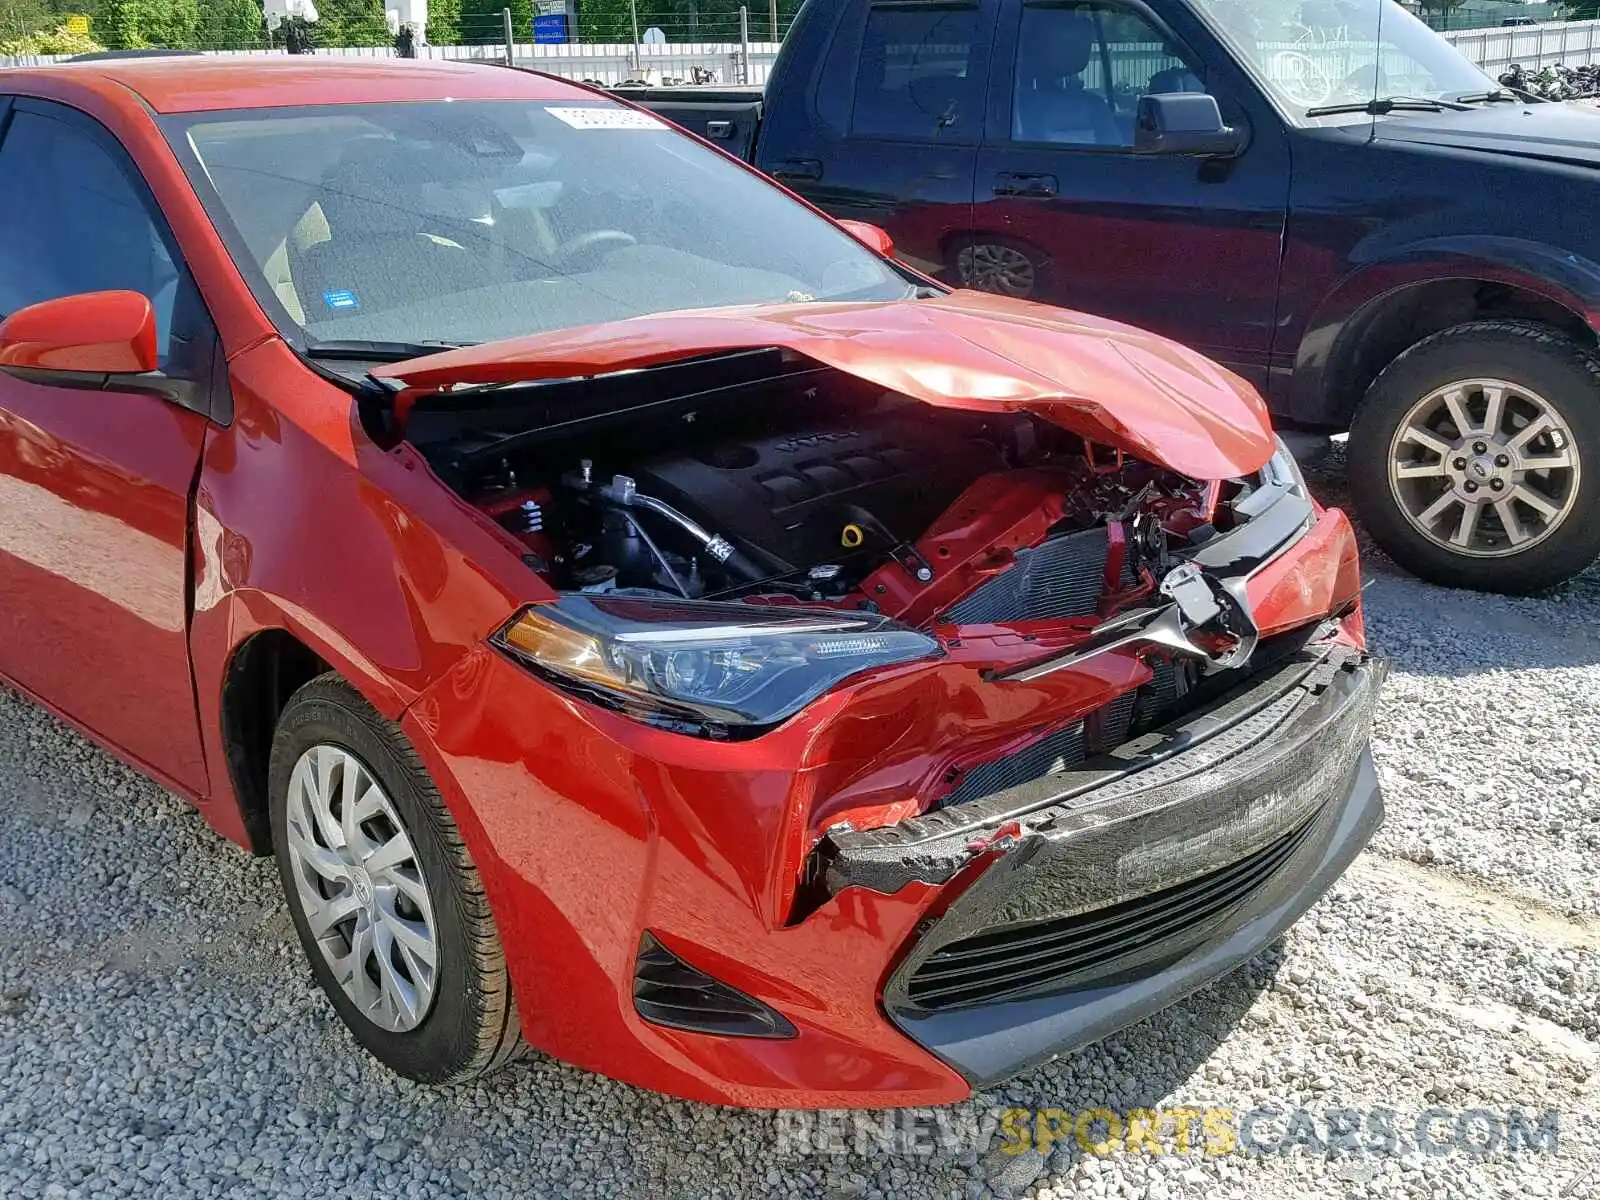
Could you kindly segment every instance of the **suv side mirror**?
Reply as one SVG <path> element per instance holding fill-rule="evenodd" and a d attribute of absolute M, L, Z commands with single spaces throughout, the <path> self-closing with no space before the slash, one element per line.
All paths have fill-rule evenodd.
<path fill-rule="evenodd" d="M 1140 98 L 1137 110 L 1134 148 L 1138 153 L 1206 157 L 1233 157 L 1243 149 L 1245 139 L 1239 130 L 1224 124 L 1215 97 L 1200 93 L 1149 94 Z"/>
<path fill-rule="evenodd" d="M 892 257 L 895 249 L 892 238 L 883 228 L 869 223 L 851 220 L 841 220 L 837 223 L 846 231 L 869 248 L 886 257 Z"/>
<path fill-rule="evenodd" d="M 126 376 L 151 374 L 159 369 L 156 320 L 149 298 L 133 291 L 105 291 L 72 295 L 26 306 L 0 322 L 0 370 L 71 376 Z"/>

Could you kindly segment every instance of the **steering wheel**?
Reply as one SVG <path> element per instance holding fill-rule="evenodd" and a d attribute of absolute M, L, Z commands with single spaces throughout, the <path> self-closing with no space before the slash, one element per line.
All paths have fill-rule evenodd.
<path fill-rule="evenodd" d="M 586 232 L 573 237 L 557 248 L 556 256 L 563 264 L 586 260 L 594 261 L 616 250 L 637 244 L 637 238 L 626 232 L 614 229 L 600 229 Z"/>

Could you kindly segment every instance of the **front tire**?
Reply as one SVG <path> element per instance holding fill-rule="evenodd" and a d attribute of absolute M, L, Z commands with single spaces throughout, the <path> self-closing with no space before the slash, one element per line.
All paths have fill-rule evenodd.
<path fill-rule="evenodd" d="M 329 673 L 303 686 L 291 699 L 280 719 L 271 754 L 269 780 L 274 851 L 293 922 L 318 983 L 361 1046 L 394 1071 L 421 1083 L 446 1083 L 482 1076 L 516 1058 L 523 1048 L 505 960 L 476 868 L 435 786 L 400 728 L 378 716 L 346 682 Z"/>
<path fill-rule="evenodd" d="M 1411 347 L 1379 375 L 1359 407 L 1350 434 L 1348 471 L 1356 507 L 1373 539 L 1399 564 L 1424 579 L 1448 586 L 1514 594 L 1537 592 L 1579 573 L 1600 555 L 1600 521 L 1593 516 L 1600 499 L 1600 363 L 1591 351 L 1557 330 L 1530 321 L 1479 321 L 1444 330 Z"/>

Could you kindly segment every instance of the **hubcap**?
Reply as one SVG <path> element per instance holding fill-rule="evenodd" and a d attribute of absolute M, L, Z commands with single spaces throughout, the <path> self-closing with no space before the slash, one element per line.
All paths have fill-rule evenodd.
<path fill-rule="evenodd" d="M 1391 441 L 1388 470 L 1391 491 L 1410 523 L 1431 541 L 1458 554 L 1488 558 L 1523 552 L 1551 535 L 1571 513 L 1577 497 L 1581 466 L 1570 428 L 1554 406 L 1526 387 L 1501 379 L 1471 379 L 1451 383 L 1422 398 L 1407 414 Z"/>
<path fill-rule="evenodd" d="M 306 751 L 296 764 L 289 781 L 287 845 L 298 901 L 317 947 L 345 994 L 371 1022 L 390 1032 L 404 1032 L 419 1026 L 431 1007 L 437 981 L 438 941 L 433 911 L 422 869 L 396 809 L 371 772 L 348 751 L 333 745 L 317 745 Z"/>
<path fill-rule="evenodd" d="M 1031 294 L 1035 285 L 1035 267 L 1025 253 L 1012 247 L 993 244 L 979 244 L 963 248 L 958 257 L 958 269 L 964 285 L 976 289 L 1016 297 L 1025 297 Z"/>

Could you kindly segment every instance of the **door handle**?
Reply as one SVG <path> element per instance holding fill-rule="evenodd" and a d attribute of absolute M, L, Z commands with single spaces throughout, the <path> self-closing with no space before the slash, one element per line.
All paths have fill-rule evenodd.
<path fill-rule="evenodd" d="M 1038 198 L 1055 196 L 1058 192 L 1058 180 L 1053 174 L 1039 173 L 1003 172 L 997 175 L 993 187 L 993 195 L 1000 196 L 1033 197 Z"/>
<path fill-rule="evenodd" d="M 728 120 L 714 120 L 707 122 L 705 130 L 707 138 L 719 140 L 727 140 L 734 136 L 735 126 L 733 122 Z"/>
<path fill-rule="evenodd" d="M 785 160 L 775 163 L 771 173 L 776 179 L 795 181 L 814 181 L 822 179 L 822 161 L 813 159 L 798 159 L 794 160 Z"/>

